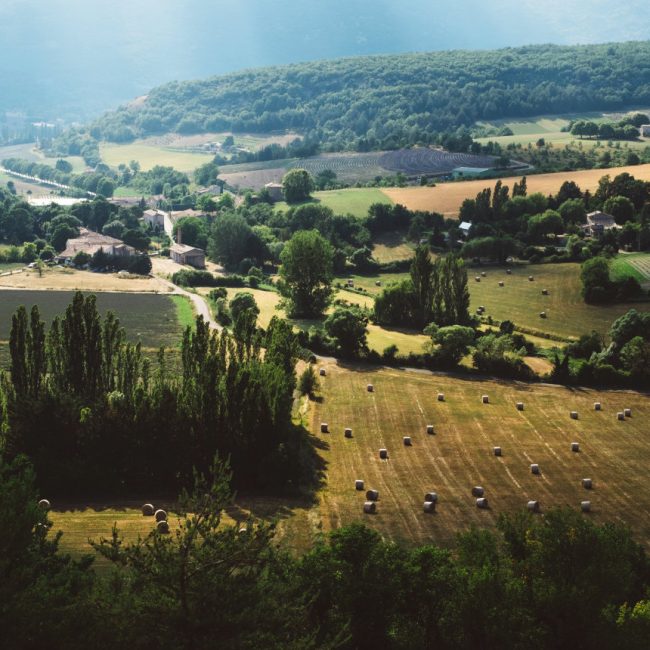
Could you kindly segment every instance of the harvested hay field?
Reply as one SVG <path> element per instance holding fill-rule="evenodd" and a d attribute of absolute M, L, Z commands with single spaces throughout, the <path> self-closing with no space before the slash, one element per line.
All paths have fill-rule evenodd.
<path fill-rule="evenodd" d="M 389 188 L 382 190 L 394 203 L 403 205 L 412 210 L 422 210 L 439 212 L 448 217 L 456 217 L 464 199 L 473 199 L 482 189 L 495 187 L 496 179 L 457 182 L 441 183 L 434 187 Z M 592 192 L 597 189 L 599 179 L 608 174 L 613 177 L 621 173 L 626 172 L 641 180 L 650 181 L 650 164 L 606 169 L 600 169 L 532 175 L 527 176 L 528 193 L 540 192 L 545 195 L 557 193 L 564 181 L 574 181 L 583 191 L 588 189 Z M 504 184 L 511 186 L 521 179 L 521 175 L 501 179 Z"/>
<path fill-rule="evenodd" d="M 650 446 L 645 423 L 650 414 L 650 396 L 626 391 L 602 391 L 451 377 L 420 372 L 338 366 L 334 362 L 325 364 L 327 376 L 321 378 L 322 400 L 311 405 L 310 430 L 327 447 L 321 453 L 327 464 L 327 484 L 320 494 L 318 513 L 324 532 L 361 520 L 389 538 L 414 543 L 434 542 L 451 545 L 457 532 L 473 526 L 494 526 L 499 514 L 524 510 L 528 500 L 540 500 L 542 512 L 551 507 L 566 506 L 577 509 L 587 494 L 593 505 L 589 516 L 599 523 L 609 521 L 630 526 L 639 542 L 650 545 L 650 487 L 645 483 Z M 363 515 L 363 494 L 355 490 L 355 479 L 364 479 L 366 489 L 380 490 L 376 516 Z M 423 495 L 433 490 L 439 497 L 435 515 L 422 513 Z M 470 488 L 483 485 L 490 509 L 478 510 Z M 630 405 L 634 416 L 619 423 L 615 414 Z M 588 492 L 580 485 L 583 477 L 593 478 L 594 489 Z M 328 421 L 330 434 L 319 434 L 319 422 Z M 389 460 L 379 460 L 379 448 L 388 448 Z M 540 476 L 531 475 L 530 464 L 539 463 Z M 343 436 L 344 427 L 351 427 L 354 433 L 350 440 Z M 578 440 L 581 452 L 571 452 L 570 443 Z M 580 420 L 571 420 L 569 410 L 578 410 Z M 426 424 L 434 425 L 435 435 L 426 435 Z M 502 447 L 502 457 L 494 457 L 493 446 Z M 411 436 L 412 447 L 403 446 L 404 435 Z M 602 403 L 602 412 L 593 411 L 596 400 Z M 435 399 L 438 392 L 445 393 L 444 403 Z M 515 402 L 524 402 L 524 411 L 516 410 Z M 489 395 L 489 404 L 482 404 L 481 395 Z M 365 389 L 369 382 L 375 387 L 372 394 Z"/>
<path fill-rule="evenodd" d="M 471 313 L 475 313 L 478 306 L 485 306 L 485 314 L 499 321 L 510 319 L 517 326 L 535 333 L 545 333 L 566 339 L 578 338 L 582 334 L 595 330 L 606 337 L 613 321 L 631 309 L 650 310 L 650 302 L 635 302 L 606 305 L 587 305 L 581 298 L 580 265 L 576 263 L 564 263 L 512 267 L 512 275 L 507 275 L 504 268 L 490 267 L 468 268 Z M 485 270 L 488 275 L 479 282 L 474 282 L 474 276 L 480 275 L 480 270 Z M 547 289 L 550 295 L 542 295 L 542 289 Z M 546 312 L 546 317 L 541 319 L 539 313 Z M 528 280 L 529 275 L 533 275 L 534 282 Z M 503 281 L 505 286 L 499 287 L 499 281 Z"/>

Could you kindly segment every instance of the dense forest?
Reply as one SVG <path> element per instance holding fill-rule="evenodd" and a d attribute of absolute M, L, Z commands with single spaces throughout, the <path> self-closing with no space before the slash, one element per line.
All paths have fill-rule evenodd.
<path fill-rule="evenodd" d="M 437 134 L 473 124 L 477 120 L 577 111 L 617 109 L 650 102 L 650 42 L 634 42 L 602 45 L 566 46 L 540 45 L 489 51 L 459 51 L 351 58 L 242 71 L 228 75 L 196 81 L 170 83 L 152 90 L 143 103 L 125 106 L 102 117 L 89 127 L 93 138 L 121 142 L 145 135 L 166 132 L 190 133 L 225 130 L 259 132 L 295 130 L 334 149 L 355 148 L 360 150 L 434 141 Z"/>

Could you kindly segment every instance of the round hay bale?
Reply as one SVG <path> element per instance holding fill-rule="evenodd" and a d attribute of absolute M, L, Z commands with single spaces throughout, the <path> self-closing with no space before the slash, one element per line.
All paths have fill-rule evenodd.
<path fill-rule="evenodd" d="M 499 287 L 504 287 L 505 285 L 506 284 L 502 281 L 499 281 L 498 284 Z"/>
<path fill-rule="evenodd" d="M 480 282 L 481 280 L 480 276 L 475 276 L 475 280 L 476 282 Z"/>
<path fill-rule="evenodd" d="M 481 311 L 485 311 L 485 306 L 481 305 L 480 304 L 479 308 Z"/>
<path fill-rule="evenodd" d="M 582 484 L 583 488 L 590 490 L 593 486 L 593 483 L 591 478 L 583 478 L 582 480 Z"/>
<path fill-rule="evenodd" d="M 153 504 L 147 503 L 145 503 L 142 507 L 142 512 L 143 516 L 153 516 L 155 511 Z"/>
<path fill-rule="evenodd" d="M 484 494 L 484 488 L 480 486 L 474 486 L 471 491 L 473 497 L 482 497 Z"/>
<path fill-rule="evenodd" d="M 437 399 L 439 402 L 443 402 L 445 401 L 445 397 L 444 393 L 438 393 L 437 398 Z"/>
<path fill-rule="evenodd" d="M 379 494 L 378 490 L 371 489 L 366 492 L 366 500 L 369 501 L 377 501 L 379 498 Z"/>
<path fill-rule="evenodd" d="M 493 449 L 494 456 L 500 457 L 501 455 L 502 457 L 502 450 L 500 446 L 495 446 Z"/>
<path fill-rule="evenodd" d="M 482 271 L 481 274 L 482 277 L 486 277 L 486 272 L 484 271 Z"/>
<path fill-rule="evenodd" d="M 169 525 L 166 519 L 165 520 L 161 520 L 157 521 L 156 527 L 157 531 L 161 534 L 169 534 Z"/>
<path fill-rule="evenodd" d="M 166 511 L 162 509 L 159 509 L 155 511 L 154 515 L 157 522 L 164 521 L 168 520 L 167 519 L 167 515 Z"/>
<path fill-rule="evenodd" d="M 379 451 L 379 455 L 380 459 L 387 459 L 388 457 L 388 452 L 386 448 L 381 448 Z"/>
<path fill-rule="evenodd" d="M 486 497 L 481 497 L 476 499 L 476 504 L 477 508 L 482 509 L 487 509 L 488 505 L 488 501 Z"/>
<path fill-rule="evenodd" d="M 489 402 L 489 396 L 487 395 L 482 395 L 482 403 L 484 404 L 488 404 Z"/>
<path fill-rule="evenodd" d="M 595 402 L 594 405 L 594 410 L 596 411 L 600 411 L 602 410 L 602 406 L 600 402 Z"/>
<path fill-rule="evenodd" d="M 540 318 L 545 319 L 547 316 L 546 312 L 544 311 L 543 311 L 539 313 Z"/>
<path fill-rule="evenodd" d="M 539 465 L 535 463 L 530 465 L 531 473 L 535 475 L 539 475 L 540 473 Z"/>
<path fill-rule="evenodd" d="M 511 275 L 512 272 L 511 269 L 506 269 L 506 273 L 507 275 Z"/>
<path fill-rule="evenodd" d="M 532 275 L 528 277 L 529 281 L 534 281 L 534 275 L 533 277 Z"/>
<path fill-rule="evenodd" d="M 373 501 L 366 501 L 364 504 L 363 510 L 365 514 L 375 514 L 376 512 L 376 503 Z"/>
<path fill-rule="evenodd" d="M 536 513 L 540 511 L 540 506 L 539 501 L 535 500 L 531 500 L 527 502 L 527 509 L 531 512 L 532 512 Z"/>
<path fill-rule="evenodd" d="M 624 416 L 626 417 L 630 417 L 632 416 L 632 412 L 630 408 L 625 408 L 624 411 Z"/>
<path fill-rule="evenodd" d="M 375 286 L 379 287 L 382 286 L 382 282 L 379 280 L 378 279 L 375 283 Z"/>
<path fill-rule="evenodd" d="M 344 436 L 347 438 L 352 438 L 352 429 L 350 428 L 345 428 L 344 431 Z"/>
<path fill-rule="evenodd" d="M 242 535 L 247 533 L 248 532 L 248 528 L 245 526 L 239 527 L 238 534 Z"/>
<path fill-rule="evenodd" d="M 573 419 L 577 420 L 578 418 L 578 412 L 574 411 L 571 411 L 570 414 L 570 418 Z"/>
<path fill-rule="evenodd" d="M 545 296 L 549 295 L 549 293 L 547 289 L 542 289 L 542 295 L 546 295 Z"/>
<path fill-rule="evenodd" d="M 51 504 L 49 500 L 47 499 L 43 499 L 39 500 L 38 505 L 41 509 L 48 510 L 51 508 Z"/>
<path fill-rule="evenodd" d="M 426 433 L 430 435 L 434 435 L 434 427 L 432 424 L 428 424 L 426 427 Z"/>
<path fill-rule="evenodd" d="M 423 511 L 426 513 L 430 514 L 435 512 L 436 504 L 436 502 L 430 501 L 425 501 L 423 505 Z"/>
<path fill-rule="evenodd" d="M 591 511 L 591 502 L 589 501 L 581 501 L 581 511 L 586 513 Z"/>
<path fill-rule="evenodd" d="M 320 368 L 319 373 L 319 375 L 323 377 L 326 376 L 326 369 L 324 368 Z"/>
<path fill-rule="evenodd" d="M 404 446 L 412 446 L 412 441 L 410 436 L 404 436 L 403 438 L 403 442 Z"/>
<path fill-rule="evenodd" d="M 369 392 L 373 392 L 374 390 L 374 386 L 372 384 L 368 384 L 367 387 L 367 391 Z"/>
<path fill-rule="evenodd" d="M 620 421 L 624 421 L 625 419 L 625 417 L 624 412 L 618 412 L 617 415 L 617 419 Z"/>
<path fill-rule="evenodd" d="M 580 450 L 580 446 L 578 442 L 572 442 L 570 447 L 572 452 L 579 452 Z"/>
<path fill-rule="evenodd" d="M 517 410 L 522 411 L 524 410 L 524 403 L 522 402 L 517 402 L 516 405 Z"/>
<path fill-rule="evenodd" d="M 321 433 L 327 433 L 329 432 L 328 425 L 327 423 L 323 422 L 322 422 L 320 426 L 320 429 Z"/>
<path fill-rule="evenodd" d="M 438 494 L 434 492 L 430 492 L 425 494 L 425 496 L 424 500 L 430 502 L 437 502 L 438 498 Z"/>
<path fill-rule="evenodd" d="M 355 489 L 358 491 L 362 491 L 364 488 L 364 480 L 358 479 L 356 480 L 355 481 Z"/>

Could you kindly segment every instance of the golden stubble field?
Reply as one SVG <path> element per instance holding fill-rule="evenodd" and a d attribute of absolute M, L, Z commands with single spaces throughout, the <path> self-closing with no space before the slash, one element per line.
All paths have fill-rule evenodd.
<path fill-rule="evenodd" d="M 394 203 L 403 205 L 411 210 L 422 210 L 439 212 L 448 217 L 456 217 L 464 199 L 473 199 L 482 189 L 495 187 L 496 179 L 443 183 L 430 187 L 387 188 L 382 190 Z M 588 190 L 592 192 L 597 188 L 599 179 L 608 174 L 613 178 L 618 174 L 626 172 L 641 180 L 650 180 L 650 164 L 634 166 L 553 173 L 527 176 L 528 194 L 540 192 L 545 195 L 557 193 L 564 181 L 574 181 L 583 191 Z M 521 179 L 521 175 L 501 179 L 504 185 L 508 185 L 512 189 L 513 184 Z"/>
<path fill-rule="evenodd" d="M 641 543 L 650 544 L 650 488 L 646 480 L 650 449 L 650 438 L 647 423 L 650 412 L 649 396 L 628 391 L 601 391 L 490 380 L 467 379 L 389 369 L 376 370 L 346 369 L 328 362 L 326 377 L 322 377 L 322 401 L 313 405 L 310 428 L 328 447 L 322 454 L 327 464 L 327 484 L 320 494 L 318 509 L 324 532 L 360 519 L 389 538 L 414 543 L 433 542 L 450 545 L 456 533 L 472 526 L 495 526 L 498 515 L 525 509 L 528 500 L 540 500 L 542 510 L 566 506 L 579 509 L 581 500 L 591 500 L 593 512 L 585 515 L 600 523 L 609 521 L 630 526 Z M 380 490 L 376 516 L 362 514 L 365 493 L 354 490 L 355 479 L 363 479 L 366 487 Z M 472 486 L 483 486 L 491 508 L 479 511 L 471 494 Z M 436 514 L 423 513 L 424 494 L 433 490 L 439 494 Z M 631 407 L 632 417 L 618 422 L 616 412 Z M 594 490 L 586 490 L 581 486 L 581 478 L 593 478 Z M 379 460 L 378 451 L 382 447 L 388 448 L 389 460 Z M 530 463 L 539 463 L 541 475 L 531 474 Z M 328 422 L 330 434 L 320 434 L 320 422 Z M 434 424 L 436 435 L 426 435 L 426 424 Z M 344 438 L 344 427 L 353 428 L 353 439 Z M 493 446 L 502 446 L 503 457 L 494 457 Z M 571 452 L 570 444 L 580 442 L 580 453 Z M 403 437 L 412 436 L 412 447 L 403 446 Z M 602 411 L 596 413 L 593 403 L 602 401 Z M 571 409 L 579 412 L 579 420 L 570 419 Z M 437 402 L 437 392 L 445 393 L 445 402 Z M 524 402 L 524 411 L 517 411 L 515 402 Z M 489 395 L 490 404 L 480 402 L 483 394 Z M 367 392 L 366 384 L 373 383 L 375 392 Z"/>

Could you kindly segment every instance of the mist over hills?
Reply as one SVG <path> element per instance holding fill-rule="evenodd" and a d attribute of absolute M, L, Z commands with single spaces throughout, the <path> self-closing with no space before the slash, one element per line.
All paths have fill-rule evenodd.
<path fill-rule="evenodd" d="M 641 0 L 633 0 L 622 6 L 603 0 L 552 0 L 540 3 L 529 0 L 462 1 L 453 3 L 425 0 L 413 0 L 405 5 L 391 0 L 331 0 L 325 3 L 300 0 L 240 0 L 236 3 L 217 0 L 95 0 L 91 3 L 84 0 L 3 0 L 0 9 L 0 111 L 22 111 L 40 119 L 87 119 L 168 81 L 198 78 L 249 68 L 368 54 L 465 49 L 482 49 L 550 42 L 564 44 L 650 39 L 650 21 L 641 19 L 648 6 Z"/>

